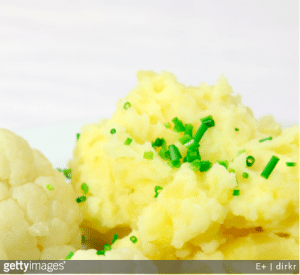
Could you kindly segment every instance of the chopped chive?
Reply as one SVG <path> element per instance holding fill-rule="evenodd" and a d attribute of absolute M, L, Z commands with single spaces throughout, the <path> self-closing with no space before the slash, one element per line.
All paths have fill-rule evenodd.
<path fill-rule="evenodd" d="M 152 143 L 152 147 L 156 148 L 154 147 L 160 147 L 164 144 L 166 144 L 166 142 L 164 138 L 158 138 L 153 142 Z"/>
<path fill-rule="evenodd" d="M 154 191 L 155 191 L 155 195 L 154 198 L 157 198 L 159 193 L 158 191 L 163 189 L 163 187 L 159 186 L 155 186 Z"/>
<path fill-rule="evenodd" d="M 186 135 L 186 133 L 183 137 L 179 138 L 179 142 L 183 145 L 187 143 L 192 140 L 192 137 L 190 135 Z"/>
<path fill-rule="evenodd" d="M 98 255 L 105 255 L 105 251 L 103 250 L 99 250 L 95 253 Z"/>
<path fill-rule="evenodd" d="M 105 244 L 104 246 L 104 250 L 105 252 L 111 250 L 111 246 L 109 244 Z"/>
<path fill-rule="evenodd" d="M 209 161 L 200 161 L 200 172 L 205 172 L 209 170 L 212 166 L 212 163 Z"/>
<path fill-rule="evenodd" d="M 205 117 L 201 119 L 200 119 L 202 123 L 206 124 L 207 128 L 215 126 L 215 123 L 212 116 L 210 115 L 206 117 Z"/>
<path fill-rule="evenodd" d="M 227 170 L 228 166 L 228 161 L 226 160 L 223 161 L 221 160 L 216 161 L 221 165 L 225 167 Z"/>
<path fill-rule="evenodd" d="M 169 157 L 169 152 L 166 145 L 163 145 L 161 150 L 160 150 L 158 154 L 162 159 L 167 160 Z"/>
<path fill-rule="evenodd" d="M 245 172 L 242 174 L 243 179 L 244 178 L 248 178 L 249 176 L 249 174 Z"/>
<path fill-rule="evenodd" d="M 193 139 L 195 144 L 198 144 L 206 131 L 208 128 L 206 124 L 204 123 L 202 123 L 199 127 Z"/>
<path fill-rule="evenodd" d="M 238 155 L 240 155 L 246 152 L 246 150 L 244 148 L 242 151 L 241 149 L 238 153 Z"/>
<path fill-rule="evenodd" d="M 118 234 L 116 232 L 113 237 L 112 244 L 116 243 L 115 242 L 118 238 Z"/>
<path fill-rule="evenodd" d="M 123 106 L 124 109 L 126 110 L 130 108 L 131 106 L 130 102 L 126 102 Z"/>
<path fill-rule="evenodd" d="M 81 239 L 82 243 L 86 242 L 86 237 L 83 233 L 81 236 Z"/>
<path fill-rule="evenodd" d="M 130 145 L 132 141 L 132 139 L 131 138 L 127 138 L 125 142 L 124 141 L 124 145 Z"/>
<path fill-rule="evenodd" d="M 235 131 L 239 131 L 239 128 L 235 128 Z"/>
<path fill-rule="evenodd" d="M 152 160 L 153 158 L 153 152 L 151 151 L 147 151 L 149 152 L 144 152 L 144 154 L 143 158 L 145 159 Z"/>
<path fill-rule="evenodd" d="M 231 168 L 229 168 L 228 171 L 230 173 L 235 173 L 235 170 Z"/>
<path fill-rule="evenodd" d="M 200 160 L 196 159 L 197 160 L 192 161 L 190 165 L 191 170 L 193 170 L 195 172 L 199 171 L 201 166 Z"/>
<path fill-rule="evenodd" d="M 185 130 L 184 135 L 188 135 L 188 136 L 192 137 L 193 129 L 193 125 L 191 124 L 185 124 Z"/>
<path fill-rule="evenodd" d="M 273 138 L 271 136 L 260 140 L 258 141 L 261 143 L 268 140 L 272 140 Z"/>
<path fill-rule="evenodd" d="M 54 190 L 54 186 L 52 184 L 48 184 L 47 186 L 46 184 L 46 188 L 50 191 L 53 191 Z"/>
<path fill-rule="evenodd" d="M 199 151 L 198 149 L 196 150 L 188 150 L 186 155 L 184 159 L 183 158 L 183 162 L 193 162 L 195 160 L 201 160 L 200 153 L 199 155 Z"/>
<path fill-rule="evenodd" d="M 252 156 L 248 156 L 246 159 L 246 164 L 249 168 L 250 167 L 254 164 L 255 160 L 256 159 Z"/>
<path fill-rule="evenodd" d="M 137 238 L 136 236 L 132 236 L 131 235 L 130 240 L 132 243 L 136 243 L 138 239 Z"/>
<path fill-rule="evenodd" d="M 233 196 L 239 196 L 240 194 L 240 190 L 236 189 L 234 190 L 233 191 Z"/>
<path fill-rule="evenodd" d="M 289 167 L 295 167 L 296 165 L 296 163 L 294 162 L 286 162 L 286 165 Z"/>
<path fill-rule="evenodd" d="M 179 120 L 176 116 L 173 120 L 172 118 L 172 122 L 174 123 L 174 127 L 173 130 L 177 132 L 184 132 L 185 130 L 185 128 L 181 120 Z"/>
<path fill-rule="evenodd" d="M 170 128 L 171 126 L 172 125 L 168 122 L 169 123 L 165 123 L 164 125 L 166 128 Z"/>
<path fill-rule="evenodd" d="M 65 260 L 68 260 L 72 258 L 74 254 L 73 250 L 72 252 L 71 250 L 65 258 Z"/>
<path fill-rule="evenodd" d="M 193 151 L 198 150 L 199 146 L 200 146 L 199 143 L 195 142 L 194 138 L 193 140 L 192 138 L 190 141 L 185 144 L 184 144 L 187 148 L 189 150 Z"/>
<path fill-rule="evenodd" d="M 116 129 L 114 128 L 113 127 L 110 131 L 111 134 L 115 134 L 116 133 Z"/>
<path fill-rule="evenodd" d="M 172 144 L 173 145 L 169 145 L 169 148 L 171 161 L 181 159 L 179 158 L 183 158 L 182 157 L 178 148 L 176 147 L 178 146 L 176 146 Z"/>
<path fill-rule="evenodd" d="M 62 172 L 62 169 L 58 168 L 56 169 L 60 172 Z"/>
<path fill-rule="evenodd" d="M 279 158 L 278 157 L 273 155 L 265 167 L 261 174 L 261 176 L 265 178 L 265 179 L 269 179 L 268 178 L 277 164 L 279 160 Z"/>
<path fill-rule="evenodd" d="M 170 160 L 166 163 L 172 168 L 180 168 L 181 166 L 181 164 L 180 159 L 177 159 L 172 161 Z"/>
<path fill-rule="evenodd" d="M 77 133 L 76 137 L 77 141 L 80 137 L 80 133 Z"/>
<path fill-rule="evenodd" d="M 77 197 L 76 202 L 79 203 L 86 201 L 86 196 L 79 196 L 81 197 Z"/>
<path fill-rule="evenodd" d="M 85 183 L 84 182 L 81 186 L 81 190 L 85 193 L 83 194 L 87 194 L 89 190 L 89 188 L 87 184 Z"/>

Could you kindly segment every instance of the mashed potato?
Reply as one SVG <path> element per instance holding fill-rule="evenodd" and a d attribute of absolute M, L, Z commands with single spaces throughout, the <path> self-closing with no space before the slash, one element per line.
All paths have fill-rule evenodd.
<path fill-rule="evenodd" d="M 298 125 L 284 130 L 269 116 L 256 120 L 251 110 L 241 104 L 240 96 L 234 96 L 226 78 L 220 77 L 216 85 L 212 86 L 203 83 L 198 87 L 188 87 L 178 83 L 172 73 L 164 72 L 160 74 L 142 71 L 138 73 L 138 84 L 125 99 L 118 102 L 116 111 L 110 119 L 103 119 L 95 124 L 84 125 L 69 165 L 72 170 L 72 183 L 77 193 L 83 195 L 87 199 L 79 204 L 84 216 L 84 225 L 105 234 L 132 230 L 139 240 L 133 244 L 129 238 L 133 233 L 114 243 L 113 248 L 133 247 L 150 259 L 299 259 L 299 178 L 298 174 L 299 146 L 299 132 Z M 261 175 L 273 155 L 280 159 L 276 165 L 269 164 L 265 172 L 265 178 Z M 81 188 L 84 182 L 88 187 L 88 191 Z M 194 145 L 200 144 L 199 148 L 190 146 L 194 139 Z"/>
<path fill-rule="evenodd" d="M 19 260 L 58 259 L 64 257 L 71 250 L 80 248 L 81 235 L 79 230 L 79 226 L 81 219 L 74 191 L 71 185 L 66 183 L 62 174 L 53 168 L 47 159 L 37 150 L 31 148 L 25 140 L 6 129 L 0 129 L 0 260 Z"/>

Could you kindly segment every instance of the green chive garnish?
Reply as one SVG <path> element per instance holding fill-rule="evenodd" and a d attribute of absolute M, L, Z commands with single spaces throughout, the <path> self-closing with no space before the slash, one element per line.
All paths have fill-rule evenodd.
<path fill-rule="evenodd" d="M 183 162 L 193 162 L 195 160 L 201 160 L 200 153 L 199 155 L 199 151 L 198 149 L 196 150 L 188 150 L 186 155 L 184 159 L 183 158 Z"/>
<path fill-rule="evenodd" d="M 192 161 L 190 165 L 190 168 L 195 172 L 199 171 L 201 166 L 200 161 L 201 163 L 201 161 L 197 159 L 193 161 Z"/>
<path fill-rule="evenodd" d="M 81 237 L 82 243 L 86 242 L 86 237 L 83 233 Z"/>
<path fill-rule="evenodd" d="M 130 240 L 132 243 L 136 243 L 138 239 L 137 238 L 136 236 L 132 236 L 131 235 Z"/>
<path fill-rule="evenodd" d="M 211 127 L 215 126 L 215 123 L 211 115 L 210 115 L 206 117 L 205 117 L 201 119 L 200 119 L 202 123 L 205 123 L 208 128 Z"/>
<path fill-rule="evenodd" d="M 84 182 L 81 186 L 81 190 L 85 193 L 83 194 L 87 194 L 89 190 L 89 188 L 87 184 L 85 183 Z"/>
<path fill-rule="evenodd" d="M 99 250 L 95 253 L 98 255 L 105 255 L 105 251 L 103 250 Z"/>
<path fill-rule="evenodd" d="M 259 141 L 260 143 L 268 140 L 272 140 L 273 138 L 271 136 L 260 140 Z"/>
<path fill-rule="evenodd" d="M 46 185 L 46 187 L 49 191 L 53 191 L 54 190 L 54 186 L 50 184 Z"/>
<path fill-rule="evenodd" d="M 249 174 L 245 172 L 242 174 L 243 179 L 244 178 L 248 178 L 249 176 Z"/>
<path fill-rule="evenodd" d="M 132 141 L 132 139 L 131 138 L 127 138 L 125 142 L 124 141 L 124 145 L 130 145 Z"/>
<path fill-rule="evenodd" d="M 68 260 L 72 258 L 74 254 L 73 250 L 72 252 L 71 250 L 65 258 L 65 260 Z"/>
<path fill-rule="evenodd" d="M 244 148 L 242 151 L 241 149 L 238 153 L 238 155 L 240 155 L 246 152 L 246 150 Z"/>
<path fill-rule="evenodd" d="M 227 169 L 228 167 L 228 161 L 227 160 L 221 161 L 223 160 L 218 160 L 218 163 L 223 166 Z"/>
<path fill-rule="evenodd" d="M 151 151 L 147 152 L 144 152 L 144 154 L 143 158 L 145 159 L 152 160 L 153 158 L 153 152 Z"/>
<path fill-rule="evenodd" d="M 161 147 L 162 145 L 166 144 L 166 142 L 164 138 L 157 138 L 153 143 L 152 141 L 152 146 L 153 148 L 157 147 Z"/>
<path fill-rule="evenodd" d="M 111 134 L 115 134 L 116 133 L 116 129 L 114 128 L 113 127 L 110 131 Z"/>
<path fill-rule="evenodd" d="M 228 171 L 230 173 L 235 173 L 235 170 L 231 168 L 229 168 Z"/>
<path fill-rule="evenodd" d="M 116 243 L 115 242 L 118 238 L 118 234 L 116 232 L 113 237 L 112 244 Z"/>
<path fill-rule="evenodd" d="M 172 161 L 175 160 L 182 158 L 182 157 L 179 150 L 176 146 L 172 144 L 173 145 L 169 145 L 170 157 Z"/>
<path fill-rule="evenodd" d="M 77 133 L 76 137 L 77 141 L 80 137 L 80 133 Z"/>
<path fill-rule="evenodd" d="M 235 131 L 239 131 L 239 128 L 235 128 Z"/>
<path fill-rule="evenodd" d="M 169 150 L 168 150 L 166 145 L 163 145 L 161 150 L 160 150 L 158 154 L 159 154 L 159 155 L 162 159 L 167 160 L 169 157 Z"/>
<path fill-rule="evenodd" d="M 286 165 L 289 167 L 295 167 L 296 165 L 296 163 L 294 162 L 286 162 Z"/>
<path fill-rule="evenodd" d="M 186 133 L 184 136 L 179 138 L 179 142 L 183 145 L 187 143 L 192 140 L 192 137 L 190 135 L 186 135 Z"/>
<path fill-rule="evenodd" d="M 200 172 L 205 172 L 209 170 L 212 166 L 212 163 L 209 161 L 200 161 Z"/>
<path fill-rule="evenodd" d="M 269 161 L 261 174 L 261 176 L 265 178 L 265 179 L 269 179 L 268 178 L 277 164 L 279 160 L 280 159 L 276 156 L 272 156 L 270 160 Z"/>
<path fill-rule="evenodd" d="M 109 244 L 105 244 L 104 246 L 104 250 L 105 252 L 111 250 L 111 246 Z"/>
<path fill-rule="evenodd" d="M 170 128 L 171 126 L 172 125 L 168 122 L 169 123 L 165 123 L 164 125 L 166 128 Z"/>
<path fill-rule="evenodd" d="M 176 116 L 173 120 L 172 118 L 172 122 L 174 123 L 174 127 L 173 130 L 177 132 L 184 132 L 185 130 L 185 128 L 181 120 L 179 120 Z"/>
<path fill-rule="evenodd" d="M 123 106 L 124 109 L 126 110 L 130 108 L 131 106 L 130 102 L 126 102 Z"/>
<path fill-rule="evenodd" d="M 240 190 L 236 190 L 238 189 L 234 190 L 233 191 L 233 196 L 239 196 L 240 194 Z"/>
<path fill-rule="evenodd" d="M 77 197 L 76 202 L 79 203 L 86 201 L 86 196 L 79 196 L 81 197 Z"/>
<path fill-rule="evenodd" d="M 254 164 L 255 160 L 256 159 L 252 156 L 248 156 L 246 159 L 246 164 L 249 168 L 250 167 Z"/>
<path fill-rule="evenodd" d="M 155 191 L 155 195 L 154 198 L 157 198 L 159 193 L 158 191 L 163 189 L 163 187 L 159 186 L 155 186 L 154 191 Z"/>
<path fill-rule="evenodd" d="M 185 130 L 184 135 L 188 135 L 188 136 L 192 137 L 193 131 L 193 125 L 191 124 L 185 124 Z"/>

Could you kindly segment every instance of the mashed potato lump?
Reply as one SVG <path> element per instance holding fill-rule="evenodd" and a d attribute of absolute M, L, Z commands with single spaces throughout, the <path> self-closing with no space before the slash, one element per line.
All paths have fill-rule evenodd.
<path fill-rule="evenodd" d="M 269 116 L 256 120 L 250 108 L 242 105 L 240 96 L 234 94 L 226 78 L 221 76 L 214 87 L 201 82 L 199 87 L 185 86 L 177 82 L 173 74 L 166 72 L 159 73 L 142 71 L 137 74 L 138 84 L 126 97 L 118 102 L 116 111 L 110 119 L 102 119 L 97 123 L 83 126 L 69 165 L 72 170 L 72 184 L 78 194 L 84 195 L 81 184 L 88 186 L 85 196 L 86 200 L 79 204 L 84 217 L 84 225 L 106 235 L 116 232 L 125 235 L 113 244 L 112 249 L 128 248 L 138 250 L 145 258 L 170 260 L 177 259 L 299 259 L 299 253 L 299 162 L 299 127 L 295 126 L 284 129 Z M 129 238 L 134 234 L 137 238 L 138 242 L 134 243 Z"/>

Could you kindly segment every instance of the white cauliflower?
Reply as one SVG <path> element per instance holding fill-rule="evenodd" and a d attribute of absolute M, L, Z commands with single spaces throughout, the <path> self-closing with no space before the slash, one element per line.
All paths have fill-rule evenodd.
<path fill-rule="evenodd" d="M 37 150 L 31 148 L 25 140 L 6 129 L 0 129 L 0 260 L 16 260 L 59 259 L 66 256 L 70 250 L 76 250 L 80 248 L 81 236 L 79 226 L 81 219 L 78 206 L 74 192 L 71 185 L 66 182 L 63 175 L 51 166 L 49 161 Z"/>

